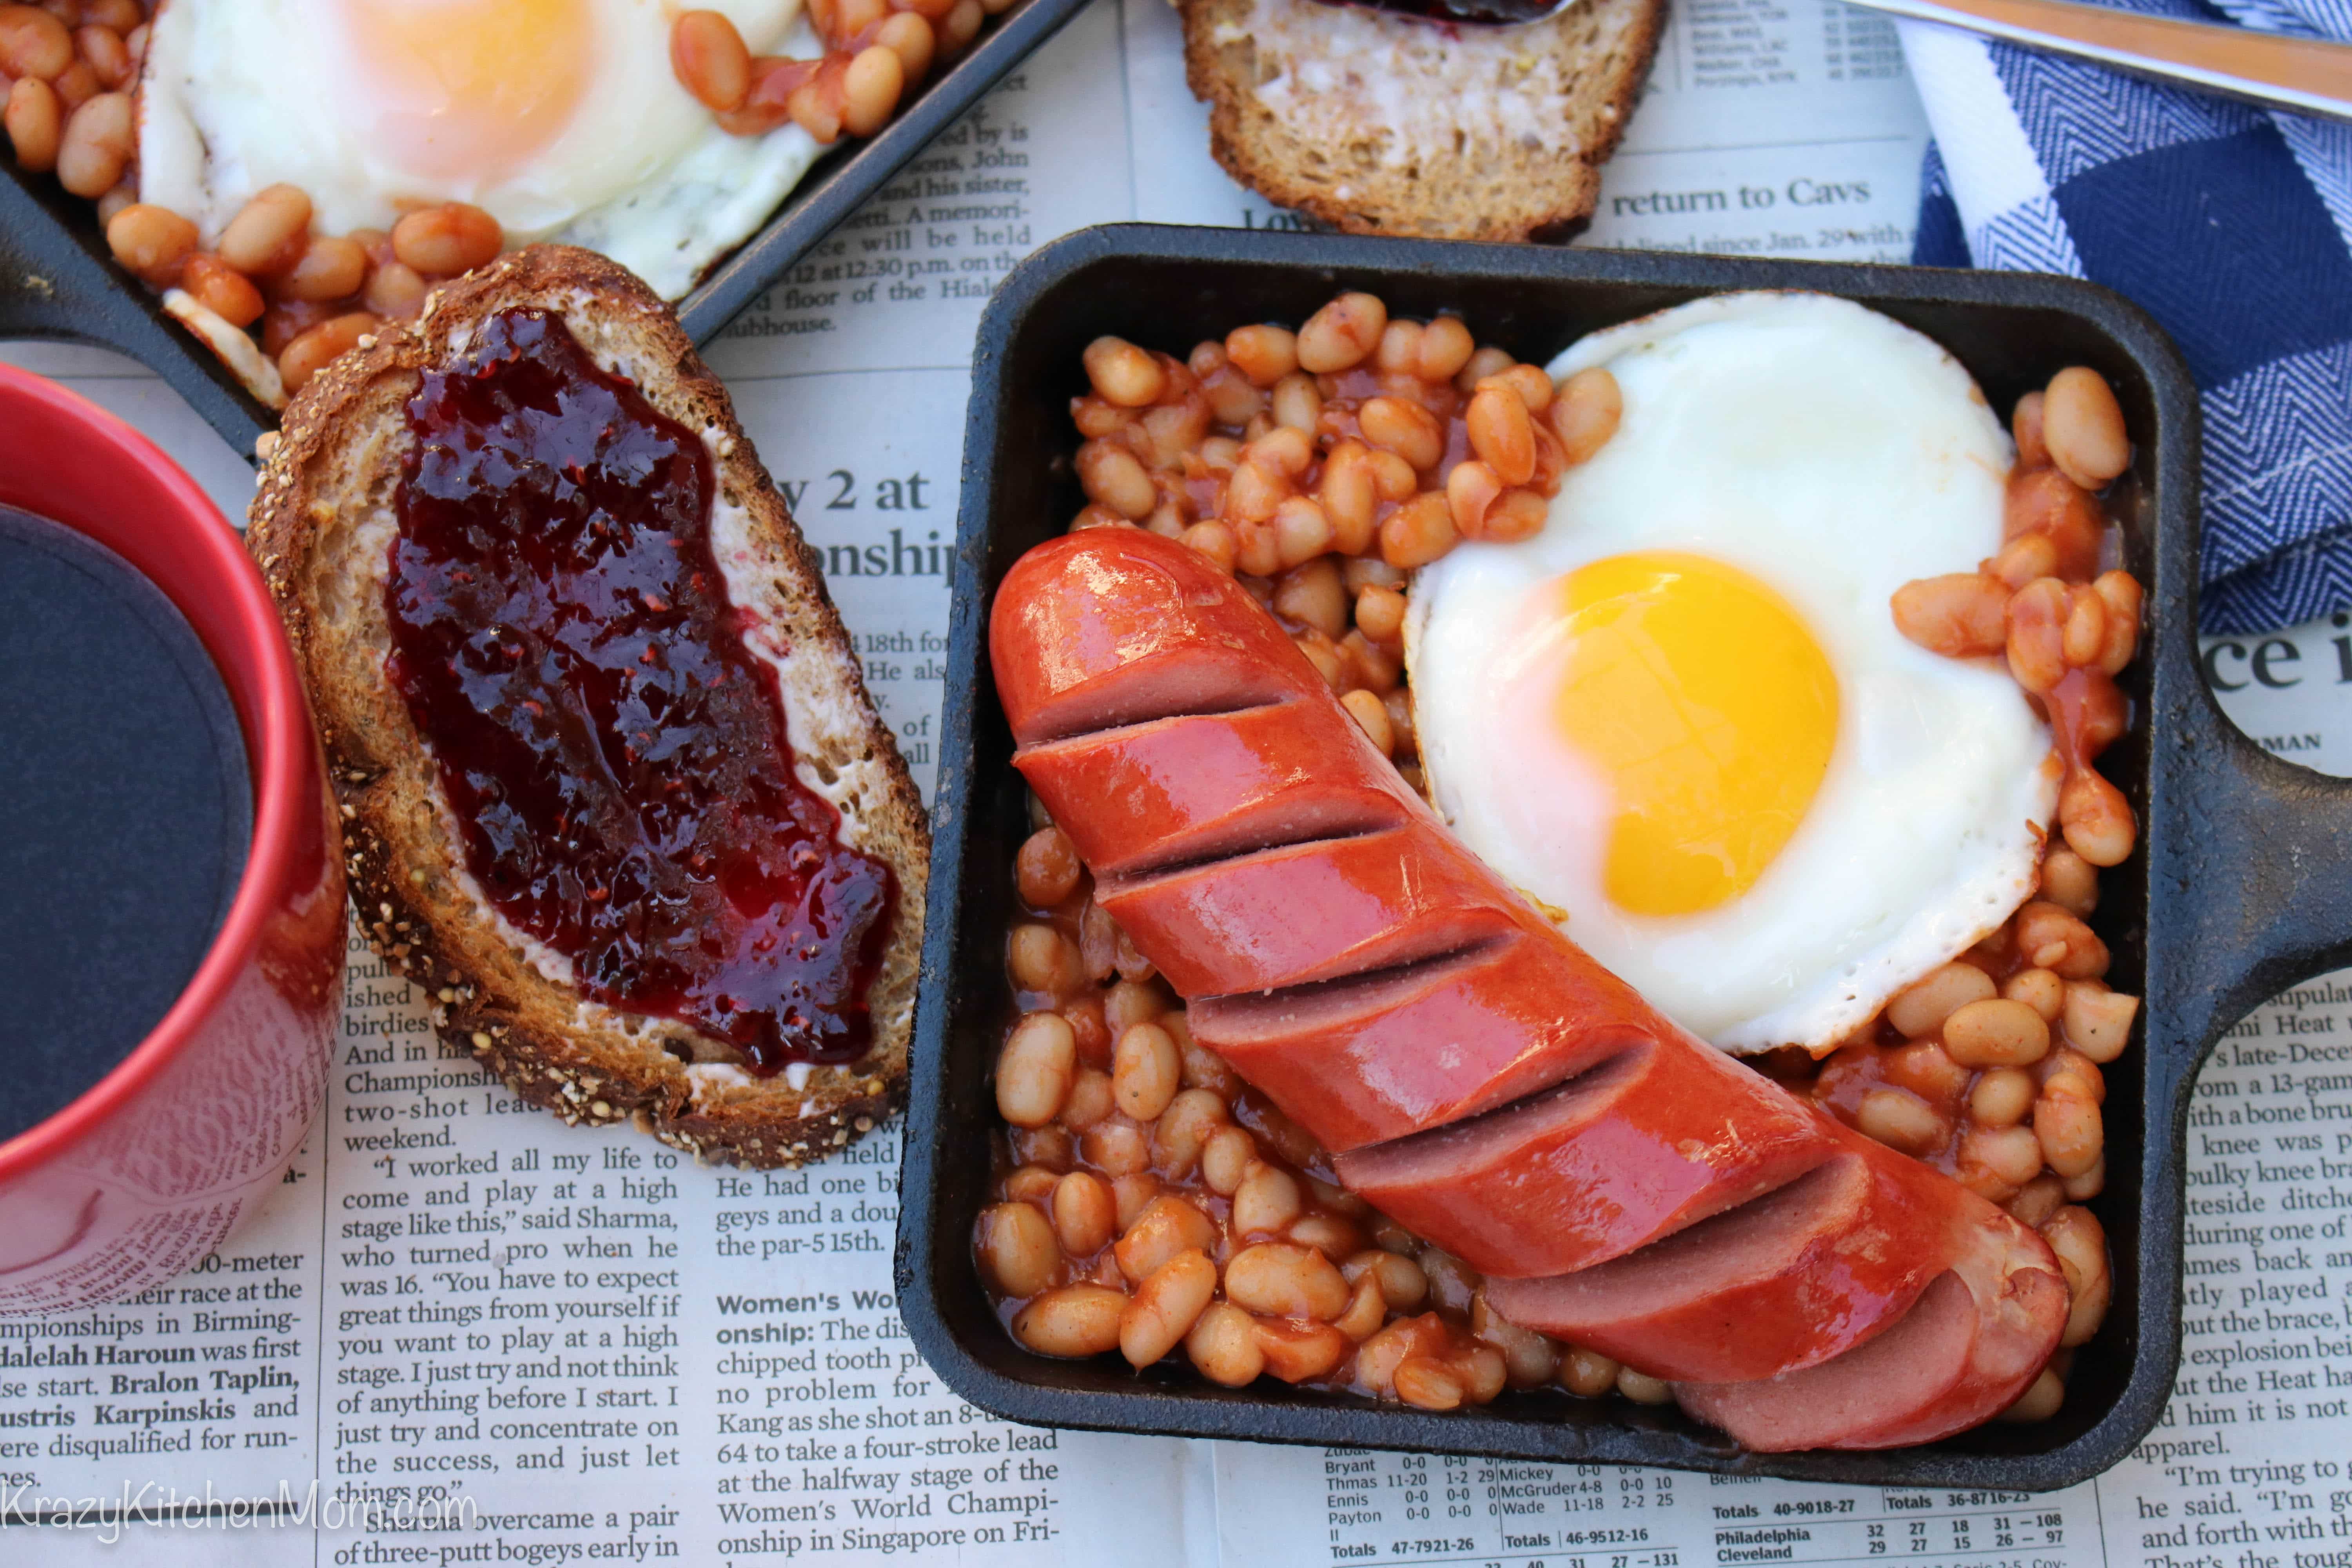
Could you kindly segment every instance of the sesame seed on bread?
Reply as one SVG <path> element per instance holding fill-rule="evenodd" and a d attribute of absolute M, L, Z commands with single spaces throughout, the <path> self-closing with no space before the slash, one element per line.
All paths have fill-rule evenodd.
<path fill-rule="evenodd" d="M 702 363 L 668 307 L 626 270 L 584 249 L 533 246 L 440 289 L 413 325 L 390 325 L 318 374 L 293 400 L 261 476 L 247 541 L 275 596 L 303 671 L 344 819 L 347 867 L 361 922 L 378 952 L 426 991 L 440 1036 L 495 1069 L 519 1094 L 573 1122 L 632 1121 L 660 1139 L 711 1161 L 765 1167 L 800 1163 L 845 1144 L 888 1115 L 904 1086 L 929 850 L 920 797 L 862 684 L 859 663 L 810 550 L 740 428 L 724 388 Z M 437 766 L 383 665 L 391 642 L 383 594 L 399 475 L 411 439 L 404 411 L 425 370 L 457 359 L 478 322 L 514 305 L 555 312 L 604 370 L 631 378 L 661 414 L 703 434 L 715 471 L 714 538 L 735 604 L 758 627 L 754 647 L 775 667 L 798 778 L 840 811 L 842 841 L 888 863 L 898 885 L 893 924 L 868 997 L 875 1042 L 858 1062 L 754 1077 L 738 1048 L 680 1022 L 592 1003 L 569 983 L 565 962 L 496 915 L 468 872 Z M 715 522 L 722 510 L 740 527 L 740 541 L 722 544 Z"/>
<path fill-rule="evenodd" d="M 1574 0 L 1538 21 L 1500 26 L 1454 24 L 1316 0 L 1175 0 L 1183 17 L 1188 85 L 1211 109 L 1212 153 L 1230 174 L 1274 202 L 1349 232 L 1482 240 L 1566 239 L 1585 226 L 1599 199 L 1599 167 L 1613 153 L 1649 67 L 1664 18 L 1664 0 Z"/>

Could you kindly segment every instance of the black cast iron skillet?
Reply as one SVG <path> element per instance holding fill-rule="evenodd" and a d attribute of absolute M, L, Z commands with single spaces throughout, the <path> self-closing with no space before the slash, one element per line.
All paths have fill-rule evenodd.
<path fill-rule="evenodd" d="M 2352 785 L 2272 759 L 2228 724 L 2200 681 L 2196 650 L 2198 416 L 2193 389 L 2176 351 L 2146 315 L 2113 293 L 2076 280 L 2040 276 L 1122 226 L 1084 231 L 1039 252 L 1002 285 L 982 324 L 970 412 L 897 1268 L 900 1303 L 916 1344 L 950 1387 L 976 1405 L 1024 1423 L 1217 1437 L 1450 1451 L 1529 1459 L 1623 1462 L 1850 1483 L 2043 1489 L 2077 1482 L 2123 1458 L 2159 1416 L 2179 1361 L 2185 1120 L 2194 1070 L 2223 1027 L 2294 980 L 2352 960 Z M 1993 1425 L 1934 1446 L 1866 1454 L 1750 1455 L 1673 1410 L 1516 1392 L 1478 1411 L 1430 1414 L 1262 1381 L 1242 1391 L 1215 1388 L 1181 1367 L 1052 1361 L 1021 1351 L 995 1319 L 976 1279 L 970 1247 L 997 1124 L 989 1069 L 1011 1009 L 1003 971 L 1014 849 L 1026 833 L 1024 795 L 986 667 L 986 614 L 995 584 L 1024 550 L 1064 530 L 1080 506 L 1067 400 L 1083 388 L 1082 346 L 1108 331 L 1176 353 L 1249 320 L 1300 321 L 1341 287 L 1374 290 L 1400 315 L 1460 310 L 1478 337 L 1541 364 L 1580 333 L 1723 289 L 1803 289 L 1855 298 L 1929 334 L 1958 356 L 2000 410 L 2067 363 L 2093 365 L 2117 389 L 2137 451 L 2121 490 L 2127 566 L 2149 589 L 2145 651 L 2124 678 L 2137 722 L 2103 761 L 2144 824 L 2141 853 L 2105 876 L 2095 924 L 2112 949 L 2116 988 L 2146 994 L 2144 1038 L 2107 1070 L 2107 1190 L 2093 1203 L 2115 1250 L 2116 1300 L 2103 1331 L 2078 1353 L 2061 1415 L 2040 1426 Z"/>
<path fill-rule="evenodd" d="M 51 175 L 27 174 L 0 149 L 0 338 L 42 338 L 87 342 L 129 353 L 162 376 L 239 453 L 251 461 L 257 436 L 277 426 L 276 415 L 251 397 L 209 351 L 162 311 L 157 296 L 113 261 L 92 203 L 67 195 Z M 871 139 L 845 142 L 821 159 L 762 228 L 728 257 L 677 307 L 681 323 L 698 344 L 708 342 L 965 110 L 1013 66 L 1059 29 L 1087 0 L 1024 0 L 989 25 L 971 51 L 924 88 L 910 107 Z"/>

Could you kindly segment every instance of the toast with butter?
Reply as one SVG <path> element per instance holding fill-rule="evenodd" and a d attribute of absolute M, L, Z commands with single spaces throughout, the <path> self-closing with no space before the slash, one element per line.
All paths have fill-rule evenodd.
<path fill-rule="evenodd" d="M 1274 202 L 1348 232 L 1481 240 L 1567 239 L 1583 228 L 1599 201 L 1600 167 L 1615 149 L 1648 69 L 1664 19 L 1664 0 L 1575 0 L 1537 21 L 1497 26 L 1451 23 L 1317 0 L 1175 0 L 1183 18 L 1188 85 L 1211 109 L 1212 153 L 1231 175 Z"/>
<path fill-rule="evenodd" d="M 348 868 L 362 927 L 387 961 L 426 990 L 438 1032 L 534 1102 L 573 1122 L 626 1121 L 708 1160 L 773 1167 L 822 1156 L 887 1117 L 905 1080 L 929 845 L 923 809 L 810 551 L 738 423 L 729 399 L 665 304 L 630 273 L 586 250 L 535 246 L 443 287 L 412 325 L 388 325 L 320 374 L 293 400 L 262 473 L 247 534 L 303 668 L 344 820 Z M 515 479 L 511 452 L 493 450 L 485 510 L 474 516 L 480 562 L 416 564 L 456 453 L 497 447 L 502 427 L 419 424 L 428 411 L 525 361 L 521 341 L 607 406 L 639 410 L 630 436 L 667 434 L 672 487 L 630 503 L 635 452 L 611 422 L 556 433 L 593 455 Z M 803 978 L 830 928 L 854 946 L 811 1014 L 855 1023 L 820 1037 L 794 999 L 765 1005 L 744 997 L 817 995 Z M 563 600 L 540 631 L 520 613 L 450 632 L 446 621 L 482 601 L 476 575 L 499 579 L 511 606 Z M 622 566 L 665 561 L 689 592 L 638 586 L 596 600 Z M 707 950 L 719 979 L 656 992 L 646 976 L 686 973 Z M 534 789 L 565 804 L 552 829 L 527 819 Z M 745 798 L 792 802 L 792 816 L 746 816 Z M 510 650 L 517 696 L 486 699 Z M 446 678 L 461 700 L 437 708 L 418 696 Z M 456 636 L 446 658 L 420 656 L 426 633 Z M 656 734 L 665 718 L 691 710 L 702 730 Z M 664 861 L 630 833 L 693 847 Z M 507 419 L 534 417 L 520 381 Z M 580 512 L 591 483 L 623 485 Z M 698 799 L 708 816 L 687 821 L 677 802 Z M 533 579 L 541 557 L 576 563 Z M 860 924 L 808 912 L 856 908 Z M 782 824 L 766 842 L 744 822 Z M 588 759 L 566 773 L 546 758 Z"/>

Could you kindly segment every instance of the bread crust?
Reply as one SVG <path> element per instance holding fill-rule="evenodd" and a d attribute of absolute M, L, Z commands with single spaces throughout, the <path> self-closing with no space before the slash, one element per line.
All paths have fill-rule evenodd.
<path fill-rule="evenodd" d="M 309 689 L 344 822 L 346 861 L 362 928 L 390 964 L 427 989 L 440 1037 L 494 1069 L 521 1097 L 573 1122 L 633 1121 L 656 1137 L 709 1161 L 772 1168 L 821 1156 L 875 1127 L 896 1107 L 904 1086 L 929 851 L 920 796 L 862 683 L 859 661 L 809 548 L 740 426 L 729 399 L 665 304 L 626 270 L 584 249 L 534 246 L 438 289 L 415 324 L 389 327 L 321 372 L 292 402 L 261 475 L 247 540 L 278 603 Z M 601 365 L 629 376 L 660 412 L 703 434 L 714 458 L 715 510 L 739 521 L 743 539 L 732 552 L 712 533 L 738 608 L 756 615 L 747 646 L 777 667 L 797 775 L 842 811 L 843 840 L 891 864 L 898 888 L 892 929 L 871 991 L 875 1045 L 858 1063 L 759 1079 L 740 1070 L 739 1051 L 677 1020 L 651 1018 L 586 1002 L 559 972 L 569 966 L 493 913 L 468 873 L 437 767 L 382 663 L 390 643 L 383 591 L 400 465 L 410 440 L 404 410 L 426 369 L 459 355 L 476 322 L 513 305 L 557 312 Z"/>
<path fill-rule="evenodd" d="M 1517 27 L 1547 30 L 1541 39 L 1580 89 L 1574 153 L 1548 153 L 1481 143 L 1467 132 L 1441 168 L 1388 165 L 1379 153 L 1392 130 L 1373 113 L 1339 140 L 1276 113 L 1255 90 L 1266 71 L 1248 26 L 1255 0 L 1173 0 L 1182 16 L 1187 83 L 1194 97 L 1211 106 L 1211 153 L 1230 175 L 1271 201 L 1346 232 L 1493 241 L 1567 240 L 1586 228 L 1600 195 L 1599 167 L 1614 153 L 1650 68 L 1664 16 L 1665 0 L 1577 0 L 1551 16 Z M 1606 43 L 1594 58 L 1583 32 L 1597 26 Z M 1444 82 L 1438 91 L 1486 90 L 1486 83 Z M 1447 24 L 1400 18 L 1406 26 L 1445 27 Z"/>

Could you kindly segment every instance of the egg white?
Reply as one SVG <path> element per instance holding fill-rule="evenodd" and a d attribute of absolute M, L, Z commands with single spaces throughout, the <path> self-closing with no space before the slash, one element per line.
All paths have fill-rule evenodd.
<path fill-rule="evenodd" d="M 257 190 L 290 183 L 311 196 L 317 233 L 391 227 L 406 210 L 444 201 L 467 201 L 499 218 L 510 246 L 549 239 L 595 248 L 637 273 L 667 299 L 682 297 L 713 262 L 756 230 L 824 149 L 791 122 L 761 137 L 730 137 L 674 77 L 667 37 L 675 8 L 661 0 L 593 0 L 593 76 L 563 126 L 519 165 L 423 172 L 404 163 L 399 139 L 383 134 L 381 87 L 336 4 L 305 0 L 170 0 L 153 20 L 141 102 L 141 196 L 195 220 L 209 246 Z M 753 51 L 814 58 L 823 47 L 794 0 L 703 0 L 730 16 Z"/>
<path fill-rule="evenodd" d="M 1592 364 L 1609 366 L 1623 395 L 1621 426 L 1597 455 L 1565 476 L 1543 531 L 1522 543 L 1465 543 L 1416 576 L 1404 635 L 1418 736 L 1434 805 L 1475 852 L 1541 904 L 1564 912 L 1567 933 L 1680 1023 L 1727 1049 L 1826 1048 L 1869 1021 L 1890 994 L 1964 950 L 2000 923 L 2031 892 L 2059 780 L 2049 733 L 2000 660 L 1957 661 L 1926 652 L 1895 630 L 1888 599 L 1907 580 L 1972 568 L 2001 543 L 2001 490 L 2014 448 L 1965 369 L 1929 339 L 1861 306 L 1820 295 L 1749 293 L 1713 297 L 1582 338 L 1548 368 L 1556 381 Z M 1509 632 L 1565 573 L 1613 555 L 1663 550 L 1695 552 L 1741 569 L 1780 594 L 1805 622 L 1840 682 L 1838 728 L 1828 772 L 1795 834 L 1748 891 L 1709 910 L 1674 917 L 1628 914 L 1602 892 L 1601 870 L 1613 812 L 1608 785 L 1549 724 L 1530 723 L 1497 693 L 1516 657 Z"/>

